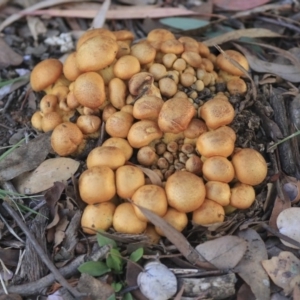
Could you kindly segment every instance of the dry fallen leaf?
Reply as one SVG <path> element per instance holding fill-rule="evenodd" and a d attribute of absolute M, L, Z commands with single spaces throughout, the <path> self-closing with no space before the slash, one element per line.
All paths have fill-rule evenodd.
<path fill-rule="evenodd" d="M 239 289 L 237 295 L 237 300 L 256 300 L 256 298 L 253 294 L 250 288 L 247 284 L 244 283 Z"/>
<path fill-rule="evenodd" d="M 26 144 L 22 144 L 19 148 L 16 149 L 4 159 L 5 160 L 0 161 L 0 181 L 8 181 L 25 172 L 32 170 L 40 165 L 45 159 L 51 149 L 51 145 L 50 141 L 51 131 L 40 135 L 36 138 L 30 141 Z"/>
<path fill-rule="evenodd" d="M 197 246 L 196 249 L 204 259 L 212 264 L 217 268 L 222 270 L 223 269 L 230 269 L 234 268 L 241 259 L 245 253 L 247 249 L 247 243 L 244 239 L 234 236 L 226 235 L 228 236 L 221 237 L 211 241 L 206 242 Z"/>
<path fill-rule="evenodd" d="M 270 30 L 262 28 L 251 28 L 249 29 L 241 29 L 228 32 L 216 37 L 203 41 L 204 44 L 210 47 L 215 45 L 222 44 L 229 41 L 234 40 L 236 40 L 242 37 L 256 38 L 261 37 L 280 37 L 281 35 Z"/>
<path fill-rule="evenodd" d="M 300 225 L 300 221 L 299 217 L 300 213 L 300 207 L 291 207 L 284 210 L 278 215 L 277 220 L 277 226 L 280 233 L 285 235 L 289 237 L 298 242 L 300 242 L 300 233 L 299 229 Z M 298 247 L 287 242 L 281 239 L 281 242 L 285 245 L 292 248 L 298 249 Z"/>
<path fill-rule="evenodd" d="M 249 1 L 231 0 L 213 0 L 214 6 L 215 4 L 218 8 L 222 8 L 223 10 L 236 11 L 241 11 L 248 10 L 255 7 L 260 6 L 266 3 L 270 2 L 270 0 L 255 0 Z"/>
<path fill-rule="evenodd" d="M 278 286 L 284 289 L 284 294 L 289 295 L 293 290 L 295 285 L 300 283 L 300 261 L 293 253 L 286 251 L 282 251 L 278 257 L 272 257 L 271 259 L 262 261 L 262 265 L 269 275 L 274 283 Z"/>
<path fill-rule="evenodd" d="M 30 194 L 35 194 L 48 189 L 52 186 L 55 181 L 66 181 L 75 173 L 79 166 L 79 162 L 73 159 L 64 157 L 59 157 L 57 158 L 49 159 L 40 164 L 38 168 L 31 172 L 25 173 L 19 176 L 15 180 L 15 187 L 19 193 Z"/>
<path fill-rule="evenodd" d="M 262 300 L 270 300 L 270 283 L 268 275 L 261 265 L 261 261 L 268 258 L 265 244 L 257 232 L 251 229 L 247 229 L 239 232 L 238 235 L 241 238 L 245 239 L 248 243 L 248 248 L 244 256 L 238 264 L 233 270 L 235 272 L 250 286 L 253 293 L 257 299 Z"/>
<path fill-rule="evenodd" d="M 11 65 L 16 66 L 21 64 L 23 60 L 23 57 L 19 54 L 14 51 L 4 40 L 5 39 L 0 38 L 0 50 L 1 48 L 0 55 L 0 68 L 6 68 Z"/>
<path fill-rule="evenodd" d="M 269 221 L 269 226 L 274 229 L 277 230 L 278 228 L 277 223 L 277 219 L 279 214 L 286 209 L 291 207 L 291 202 L 287 199 L 281 199 L 278 195 L 275 199 L 274 205 L 273 208 Z"/>

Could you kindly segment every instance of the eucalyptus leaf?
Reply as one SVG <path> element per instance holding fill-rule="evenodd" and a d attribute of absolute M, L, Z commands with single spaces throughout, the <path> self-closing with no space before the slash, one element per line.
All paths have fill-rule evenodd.
<path fill-rule="evenodd" d="M 144 249 L 143 248 L 139 248 L 137 249 L 133 252 L 131 253 L 129 258 L 130 260 L 135 262 L 139 261 L 142 257 L 144 252 Z"/>
<path fill-rule="evenodd" d="M 132 293 L 127 292 L 129 293 L 125 293 L 124 297 L 123 295 L 123 300 L 133 300 L 133 298 L 131 294 Z"/>
<path fill-rule="evenodd" d="M 79 266 L 78 270 L 82 273 L 86 273 L 90 275 L 95 277 L 100 276 L 112 270 L 103 262 L 97 261 L 88 261 Z"/>
<path fill-rule="evenodd" d="M 113 294 L 106 300 L 116 300 L 116 298 L 115 294 Z"/>
<path fill-rule="evenodd" d="M 100 247 L 107 245 L 110 245 L 115 248 L 117 247 L 117 245 L 115 241 L 102 235 L 99 233 L 97 233 L 97 241 Z"/>
<path fill-rule="evenodd" d="M 113 282 L 111 285 L 114 290 L 116 293 L 120 291 L 122 289 L 123 285 L 119 282 Z"/>
<path fill-rule="evenodd" d="M 196 19 L 192 18 L 175 17 L 172 17 L 168 18 L 161 18 L 159 22 L 167 26 L 185 31 L 186 30 L 190 30 L 200 28 L 206 26 L 209 22 L 205 20 Z"/>
<path fill-rule="evenodd" d="M 106 260 L 106 262 L 107 266 L 113 270 L 117 273 L 121 273 L 123 268 L 123 260 L 119 251 L 120 250 L 115 249 L 111 249 L 111 250 Z"/>

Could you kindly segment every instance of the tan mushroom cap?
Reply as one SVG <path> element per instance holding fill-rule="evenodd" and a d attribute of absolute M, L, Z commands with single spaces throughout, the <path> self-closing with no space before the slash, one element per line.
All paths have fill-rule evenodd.
<path fill-rule="evenodd" d="M 239 78 L 233 78 L 229 80 L 226 85 L 227 89 L 231 95 L 243 95 L 247 90 L 247 85 L 243 79 Z"/>
<path fill-rule="evenodd" d="M 104 82 L 102 76 L 95 72 L 87 72 L 78 76 L 75 82 L 73 92 L 75 97 L 79 103 L 83 106 L 90 108 L 97 108 L 101 106 L 105 102 L 106 98 Z"/>
<path fill-rule="evenodd" d="M 54 151 L 61 156 L 66 156 L 71 154 L 75 152 L 83 141 L 83 135 L 81 131 L 78 127 L 78 126 L 70 122 L 64 122 L 55 127 L 53 131 L 51 138 L 51 144 Z"/>
<path fill-rule="evenodd" d="M 267 165 L 265 160 L 263 156 L 257 151 L 253 149 L 249 148 L 244 148 L 235 153 L 232 158 L 232 163 L 234 167 L 236 176 L 239 181 L 245 184 L 252 185 L 257 185 L 261 183 L 266 178 L 267 172 Z"/>
<path fill-rule="evenodd" d="M 87 134 L 91 134 L 99 131 L 101 124 L 101 120 L 98 116 L 92 115 L 82 115 L 80 116 L 79 116 L 76 122 L 77 125 L 82 132 L 82 133 Z"/>
<path fill-rule="evenodd" d="M 165 187 L 166 192 L 169 205 L 174 208 L 181 212 L 191 212 L 201 206 L 205 198 L 205 187 L 202 179 L 194 174 L 186 171 L 180 171 L 173 174 L 167 179 Z"/>
<path fill-rule="evenodd" d="M 120 109 L 126 104 L 127 90 L 127 86 L 124 81 L 119 78 L 114 78 L 112 79 L 111 79 L 108 85 L 108 90 L 109 98 L 110 102 L 115 108 Z"/>
<path fill-rule="evenodd" d="M 88 30 L 78 39 L 76 46 L 77 51 L 81 46 L 84 43 L 88 40 L 94 37 L 99 36 L 105 36 L 110 38 L 114 40 L 116 40 L 116 37 L 114 33 L 107 29 L 103 28 L 96 28 Z"/>
<path fill-rule="evenodd" d="M 114 71 L 114 75 L 119 78 L 124 80 L 128 80 L 129 79 L 140 71 L 140 65 L 139 61 L 135 56 L 131 55 L 123 55 L 125 56 L 120 57 L 115 64 L 113 69 Z"/>
<path fill-rule="evenodd" d="M 199 54 L 203 57 L 204 57 L 208 58 L 210 54 L 210 50 L 209 49 L 204 43 L 200 42 L 198 42 L 198 46 Z"/>
<path fill-rule="evenodd" d="M 168 30 L 164 29 L 153 29 L 153 30 L 149 32 L 147 36 L 147 40 L 155 49 L 160 50 L 161 46 L 162 43 L 168 40 L 176 39 L 173 33 Z"/>
<path fill-rule="evenodd" d="M 150 120 L 142 120 L 133 124 L 130 129 L 127 136 L 127 139 L 130 145 L 134 148 L 140 148 L 147 145 L 154 140 L 160 138 L 164 135 L 163 134 L 159 127 L 158 128 L 157 122 Z"/>
<path fill-rule="evenodd" d="M 182 232 L 185 227 L 186 227 L 188 223 L 188 219 L 186 213 L 177 211 L 176 209 L 169 207 L 166 214 L 162 217 L 163 219 L 177 230 L 180 232 Z M 161 236 L 165 236 L 165 235 L 161 229 L 157 226 L 155 226 L 155 229 L 157 233 Z"/>
<path fill-rule="evenodd" d="M 233 139 L 225 130 L 221 129 L 222 127 L 219 128 L 213 131 L 208 131 L 200 135 L 197 140 L 196 145 L 197 149 L 201 155 L 205 157 L 220 156 L 226 157 L 230 156 L 233 152 L 235 145 L 235 138 Z M 235 135 L 234 131 L 233 132 Z"/>
<path fill-rule="evenodd" d="M 230 124 L 233 121 L 235 113 L 233 107 L 229 101 L 221 99 L 221 98 L 216 97 L 212 99 L 211 99 L 204 103 L 200 110 L 200 117 L 205 120 L 207 126 L 212 129 L 216 129 L 221 126 Z"/>
<path fill-rule="evenodd" d="M 105 202 L 110 200 L 116 195 L 115 178 L 114 171 L 107 166 L 100 166 L 98 167 L 93 167 L 84 171 L 79 178 L 79 192 L 82 200 L 88 204 L 93 204 Z"/>
<path fill-rule="evenodd" d="M 167 40 L 161 43 L 161 49 L 160 47 L 161 52 L 166 53 L 172 53 L 177 55 L 181 54 L 184 50 L 184 48 L 183 44 L 179 41 L 175 39 L 169 39 L 171 40 Z"/>
<path fill-rule="evenodd" d="M 95 148 L 88 154 L 86 161 L 87 165 L 88 170 L 89 169 L 96 166 L 108 166 L 110 169 L 115 170 L 120 167 L 124 165 L 126 160 L 124 154 L 122 150 L 116 147 L 112 146 L 99 146 Z"/>
<path fill-rule="evenodd" d="M 182 36 L 178 38 L 178 41 L 182 43 L 184 47 L 184 51 L 188 51 L 192 52 L 199 53 L 199 46 L 197 40 L 196 40 L 193 38 L 186 36 Z"/>
<path fill-rule="evenodd" d="M 40 111 L 36 111 L 32 116 L 31 119 L 31 123 L 34 128 L 40 131 L 42 131 L 42 119 L 43 117 Z"/>
<path fill-rule="evenodd" d="M 150 243 L 153 244 L 158 244 L 161 237 L 157 232 L 155 229 L 154 225 L 150 223 L 148 223 L 147 226 L 146 231 L 145 229 L 144 236 L 145 234 L 148 238 Z"/>
<path fill-rule="evenodd" d="M 139 206 L 143 207 L 148 209 L 159 216 L 163 217 L 166 214 L 168 205 L 167 198 L 165 191 L 162 187 L 151 184 L 147 184 L 149 185 L 144 185 L 140 187 L 136 190 L 132 196 L 132 200 L 134 204 L 134 210 L 136 214 L 139 219 L 146 222 L 149 221 L 148 219 L 138 207 Z"/>
<path fill-rule="evenodd" d="M 41 99 L 40 104 L 40 109 L 43 114 L 48 113 L 56 110 L 58 103 L 58 97 L 55 95 L 51 94 L 47 94 Z"/>
<path fill-rule="evenodd" d="M 217 181 L 209 181 L 205 184 L 206 192 L 206 198 L 214 201 L 223 206 L 229 205 L 230 201 L 231 192 L 229 184 Z"/>
<path fill-rule="evenodd" d="M 100 203 L 93 205 L 87 205 L 84 210 L 81 219 L 81 225 L 83 232 L 87 233 L 88 234 L 96 234 L 98 229 L 99 230 L 104 230 L 104 231 L 108 229 L 112 226 L 113 217 L 116 206 L 111 202 L 102 202 L 104 203 Z"/>
<path fill-rule="evenodd" d="M 149 44 L 150 43 L 144 42 L 146 43 L 140 43 L 136 44 L 131 47 L 131 55 L 135 56 L 139 61 L 141 65 L 149 64 L 150 63 L 154 61 L 156 54 L 156 49 Z"/>
<path fill-rule="evenodd" d="M 147 72 L 140 72 L 132 76 L 128 83 L 128 85 L 129 91 L 131 95 L 136 96 L 143 92 L 145 89 L 146 88 L 150 88 L 153 84 L 154 80 L 154 76 L 151 73 Z"/>
<path fill-rule="evenodd" d="M 196 52 L 190 51 L 184 51 L 181 55 L 182 58 L 191 66 L 195 68 L 199 68 L 201 67 L 202 59 L 200 55 Z"/>
<path fill-rule="evenodd" d="M 71 81 L 75 81 L 78 76 L 82 73 L 78 68 L 76 62 L 76 52 L 71 52 L 67 57 L 63 65 L 63 71 L 64 75 L 67 79 Z"/>
<path fill-rule="evenodd" d="M 201 206 L 193 212 L 192 221 L 196 224 L 201 225 L 205 225 L 223 222 L 225 217 L 225 213 L 224 209 L 221 205 L 214 201 L 213 200 L 205 199 L 205 200 Z"/>
<path fill-rule="evenodd" d="M 243 72 L 231 63 L 225 56 L 226 55 L 227 56 L 234 60 L 238 63 L 247 71 L 249 70 L 249 65 L 247 60 L 245 56 L 239 52 L 234 50 L 228 50 L 224 51 L 225 55 L 224 54 L 222 53 L 217 56 L 216 63 L 219 68 L 224 71 L 232 75 L 235 75 L 239 76 L 243 75 Z"/>
<path fill-rule="evenodd" d="M 108 118 L 105 125 L 106 132 L 112 137 L 126 138 L 132 126 L 134 120 L 133 116 L 129 113 L 122 111 L 117 111 L 109 117 Z"/>
<path fill-rule="evenodd" d="M 108 36 L 104 36 L 100 35 L 89 39 L 79 47 L 77 51 L 76 58 L 76 63 L 79 70 L 83 72 L 97 71 L 106 67 L 110 65 L 114 60 L 118 51 L 118 45 L 116 41 Z"/>
<path fill-rule="evenodd" d="M 207 127 L 204 121 L 196 118 L 193 118 L 190 122 L 187 127 L 184 131 L 184 135 L 186 138 L 193 139 L 197 138 L 202 134 L 207 131 Z"/>
<path fill-rule="evenodd" d="M 132 41 L 134 39 L 134 35 L 131 31 L 127 30 L 119 30 L 115 31 L 112 31 L 112 33 L 116 38 L 117 41 Z"/>
<path fill-rule="evenodd" d="M 137 153 L 137 159 L 139 163 L 140 164 L 144 166 L 150 166 L 156 163 L 158 159 L 158 156 L 155 151 L 153 147 L 149 146 L 144 146 L 139 149 Z"/>
<path fill-rule="evenodd" d="M 63 65 L 58 59 L 50 58 L 42 61 L 37 64 L 33 69 L 30 76 L 30 82 L 31 86 L 34 91 L 41 91 L 45 89 L 51 85 L 56 82 L 56 81 L 62 74 L 63 69 Z"/>
<path fill-rule="evenodd" d="M 145 230 L 147 226 L 147 222 L 141 221 L 136 215 L 132 204 L 128 203 L 122 203 L 116 208 L 113 219 L 113 226 L 116 231 L 121 233 L 130 234 L 139 234 L 143 232 Z"/>
<path fill-rule="evenodd" d="M 131 198 L 136 191 L 142 186 L 145 185 L 145 179 L 144 174 L 141 169 L 135 166 L 127 165 L 126 165 L 119 167 L 116 171 L 116 184 L 117 192 L 118 196 L 125 199 L 127 198 Z"/>
<path fill-rule="evenodd" d="M 177 98 L 172 98 L 166 101 L 163 105 L 159 114 L 158 121 L 159 128 L 164 132 L 173 133 L 178 133 L 186 130 L 191 120 L 195 114 L 195 109 L 192 103 L 186 98 L 179 98 L 175 97 Z"/>
<path fill-rule="evenodd" d="M 134 118 L 139 119 L 148 119 L 153 120 L 157 119 L 160 111 L 164 103 L 164 102 L 161 98 L 154 96 L 145 95 L 137 100 L 134 104 L 133 109 L 133 114 Z"/>
<path fill-rule="evenodd" d="M 231 162 L 226 158 L 221 156 L 213 156 L 209 158 L 208 158 L 204 161 L 202 171 L 204 176 L 206 180 L 211 181 L 218 181 L 226 183 L 228 183 L 232 181 L 235 175 L 233 166 Z"/>
<path fill-rule="evenodd" d="M 133 151 L 132 147 L 130 145 L 126 139 L 122 138 L 114 137 L 110 137 L 112 138 L 108 138 L 102 145 L 103 146 L 113 146 L 118 148 L 122 150 L 125 156 L 126 161 L 127 161 L 131 158 Z"/>
<path fill-rule="evenodd" d="M 57 126 L 62 123 L 63 123 L 63 120 L 59 113 L 55 111 L 52 111 L 45 114 L 43 114 L 42 123 L 42 130 L 45 132 L 51 131 L 52 130 Z"/>
<path fill-rule="evenodd" d="M 231 190 L 230 203 L 231 206 L 240 209 L 246 209 L 250 207 L 253 203 L 255 200 L 255 192 L 254 188 L 250 185 L 245 184 L 241 183 L 236 183 Z"/>

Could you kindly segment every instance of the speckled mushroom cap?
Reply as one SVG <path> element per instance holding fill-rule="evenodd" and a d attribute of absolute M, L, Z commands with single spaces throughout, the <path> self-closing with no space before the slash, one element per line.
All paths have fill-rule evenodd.
<path fill-rule="evenodd" d="M 54 83 L 55 83 L 58 78 L 62 75 L 63 65 L 59 60 L 53 58 L 49 58 L 49 59 L 44 60 L 37 64 L 33 69 L 30 76 L 30 82 L 31 86 L 34 91 L 41 91 L 45 89 Z"/>

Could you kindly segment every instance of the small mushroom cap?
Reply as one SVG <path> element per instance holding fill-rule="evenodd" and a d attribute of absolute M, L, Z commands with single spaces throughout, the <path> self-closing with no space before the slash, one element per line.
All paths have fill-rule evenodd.
<path fill-rule="evenodd" d="M 122 111 L 117 111 L 117 112 L 111 115 L 107 120 L 105 126 L 106 131 L 111 137 L 115 137 L 126 138 L 132 126 L 134 119 L 132 115 L 126 112 Z"/>
<path fill-rule="evenodd" d="M 193 38 L 186 36 L 182 36 L 178 38 L 178 41 L 182 43 L 184 47 L 184 51 L 188 51 L 198 53 L 199 51 L 198 41 Z"/>
<path fill-rule="evenodd" d="M 117 41 L 129 41 L 127 40 L 132 41 L 134 39 L 134 35 L 131 31 L 127 30 L 120 30 L 116 31 L 112 31 L 112 33 L 116 38 Z"/>
<path fill-rule="evenodd" d="M 51 144 L 54 151 L 61 156 L 66 156 L 76 152 L 76 151 L 83 140 L 83 135 L 81 131 L 78 127 L 78 126 L 70 122 L 64 122 L 55 127 L 51 136 Z"/>
<path fill-rule="evenodd" d="M 116 41 L 108 36 L 104 36 L 100 35 L 89 39 L 81 45 L 77 51 L 76 58 L 76 63 L 79 70 L 83 72 L 96 71 L 100 70 L 110 65 L 115 60 L 118 49 L 118 45 Z"/>
<path fill-rule="evenodd" d="M 225 213 L 224 209 L 221 205 L 214 201 L 213 200 L 205 199 L 202 205 L 197 209 L 193 212 L 192 220 L 195 224 L 204 225 L 212 224 L 217 223 L 223 222 L 225 217 Z"/>
<path fill-rule="evenodd" d="M 147 222 L 141 221 L 136 215 L 134 211 L 133 205 L 129 203 L 122 203 L 116 208 L 113 219 L 113 226 L 116 231 L 121 233 L 132 234 L 139 234 L 143 232 L 146 228 L 147 226 Z"/>
<path fill-rule="evenodd" d="M 149 32 L 147 36 L 147 40 L 155 49 L 160 50 L 161 46 L 162 43 L 168 40 L 176 39 L 173 33 L 168 30 L 164 29 L 153 29 L 153 30 Z"/>
<path fill-rule="evenodd" d="M 234 169 L 232 164 L 227 158 L 220 156 L 213 156 L 211 157 L 206 159 L 204 162 L 202 170 L 204 176 L 206 180 L 211 181 L 218 181 L 226 183 L 228 183 L 233 180 L 235 173 L 234 174 Z"/>
<path fill-rule="evenodd" d="M 182 53 L 181 56 L 186 62 L 186 63 L 195 68 L 199 68 L 201 67 L 202 59 L 200 55 L 198 53 L 190 51 L 186 51 Z"/>
<path fill-rule="evenodd" d="M 235 145 L 235 139 L 233 139 L 231 135 L 227 134 L 221 127 L 212 131 L 208 131 L 200 135 L 197 140 L 196 145 L 197 149 L 201 155 L 205 157 L 220 156 L 226 157 L 230 156 L 233 152 Z M 234 136 L 235 134 L 233 130 Z"/>
<path fill-rule="evenodd" d="M 171 40 L 167 40 L 161 43 L 161 49 L 160 47 L 161 52 L 166 53 L 172 53 L 177 55 L 181 54 L 184 50 L 184 47 L 182 43 L 175 39 L 169 39 Z"/>
<path fill-rule="evenodd" d="M 88 169 L 97 166 L 107 166 L 114 170 L 125 164 L 125 156 L 122 150 L 116 147 L 112 146 L 100 146 L 95 148 L 88 154 L 86 162 L 87 164 Z"/>
<path fill-rule="evenodd" d="M 172 79 L 168 77 L 164 77 L 160 79 L 159 78 L 158 86 L 159 84 L 159 89 L 161 93 L 161 95 L 165 96 L 166 98 L 170 98 L 174 96 L 176 94 L 177 90 L 177 86 L 176 82 Z"/>
<path fill-rule="evenodd" d="M 158 159 L 158 157 L 155 151 L 152 147 L 148 146 L 144 146 L 139 149 L 137 153 L 137 160 L 139 163 L 140 164 L 144 166 L 150 166 L 156 163 Z"/>
<path fill-rule="evenodd" d="M 56 95 L 51 94 L 47 94 L 41 99 L 40 104 L 40 108 L 41 112 L 45 114 L 46 113 L 51 112 L 56 110 L 58 103 L 58 99 Z"/>
<path fill-rule="evenodd" d="M 82 115 L 80 116 L 79 116 L 76 122 L 77 125 L 82 132 L 82 133 L 87 134 L 91 134 L 99 131 L 101 124 L 101 120 L 98 116 L 92 115 Z"/>
<path fill-rule="evenodd" d="M 162 218 L 177 230 L 180 232 L 182 232 L 185 227 L 186 227 L 188 223 L 188 219 L 186 213 L 177 211 L 176 209 L 169 207 L 166 214 L 162 217 Z M 157 233 L 161 236 L 165 236 L 165 235 L 161 229 L 159 227 L 155 226 L 155 229 Z"/>
<path fill-rule="evenodd" d="M 164 135 L 163 134 L 159 127 L 158 128 L 157 122 L 150 120 L 142 120 L 133 124 L 129 130 L 127 138 L 130 145 L 134 148 L 140 148 L 147 145 L 154 140 L 160 138 Z"/>
<path fill-rule="evenodd" d="M 127 86 L 124 81 L 119 78 L 114 78 L 112 79 L 111 79 L 108 85 L 108 89 L 109 99 L 111 103 L 115 108 L 120 109 L 124 106 L 125 106 L 126 102 L 127 90 Z"/>
<path fill-rule="evenodd" d="M 241 182 L 245 184 L 252 185 L 257 185 L 261 183 L 266 178 L 267 172 L 267 165 L 265 160 L 263 156 L 257 151 L 253 149 L 249 148 L 244 148 L 235 153 L 232 158 L 232 163 L 234 167 L 236 178 Z"/>
<path fill-rule="evenodd" d="M 57 126 L 62 123 L 63 123 L 63 120 L 59 113 L 55 111 L 53 111 L 45 114 L 43 114 L 42 123 L 42 130 L 45 132 L 51 131 L 52 130 Z"/>
<path fill-rule="evenodd" d="M 148 238 L 151 244 L 158 244 L 161 237 L 157 232 L 155 229 L 155 226 L 152 224 L 148 223 L 147 226 L 147 227 L 144 233 Z"/>
<path fill-rule="evenodd" d="M 137 167 L 129 165 L 125 165 L 120 167 L 116 170 L 116 183 L 117 193 L 120 197 L 125 199 L 127 198 L 131 198 L 136 191 L 138 189 L 145 184 L 145 179 L 144 174 L 141 169 Z"/>
<path fill-rule="evenodd" d="M 83 106 L 90 108 L 98 108 L 104 103 L 106 98 L 103 78 L 98 73 L 94 72 L 87 72 L 78 76 L 74 84 L 73 92 L 75 97 L 79 103 Z"/>
<path fill-rule="evenodd" d="M 71 52 L 67 57 L 63 65 L 63 73 L 66 78 L 71 81 L 75 81 L 78 76 L 82 73 L 78 68 L 76 62 L 76 52 Z"/>
<path fill-rule="evenodd" d="M 135 56 L 131 55 L 124 55 L 118 59 L 114 66 L 114 75 L 119 78 L 124 80 L 128 80 L 129 79 L 140 71 L 140 65 L 139 61 Z"/>
<path fill-rule="evenodd" d="M 167 179 L 165 187 L 166 192 L 169 205 L 174 208 L 181 212 L 191 212 L 198 208 L 203 202 L 205 198 L 205 187 L 202 179 L 194 174 L 186 171 L 180 171 L 173 174 Z"/>
<path fill-rule="evenodd" d="M 239 209 L 246 209 L 250 207 L 253 203 L 255 200 L 255 192 L 254 188 L 250 185 L 241 183 L 236 183 L 232 189 L 231 188 L 230 205 L 232 206 Z"/>
<path fill-rule="evenodd" d="M 81 46 L 84 43 L 88 40 L 94 37 L 99 36 L 106 36 L 114 40 L 116 40 L 116 37 L 114 33 L 107 29 L 103 28 L 96 28 L 88 30 L 78 39 L 76 47 L 77 51 Z"/>
<path fill-rule="evenodd" d="M 229 204 L 230 203 L 230 199 L 231 193 L 229 184 L 217 181 L 209 181 L 205 184 L 206 192 L 206 198 L 214 201 L 223 206 L 225 206 Z"/>
<path fill-rule="evenodd" d="M 134 210 L 138 218 L 143 221 L 147 222 L 148 220 L 147 218 L 138 207 L 139 206 L 143 207 L 148 209 L 159 216 L 163 217 L 166 214 L 168 205 L 167 199 L 165 191 L 162 187 L 151 184 L 147 184 L 149 185 L 144 185 L 137 189 L 132 196 L 132 200 L 134 204 Z"/>
<path fill-rule="evenodd" d="M 146 42 L 142 43 L 140 43 L 136 44 L 131 47 L 131 55 L 135 56 L 139 61 L 140 64 L 143 65 L 151 63 L 154 61 L 156 54 L 156 49 Z"/>
<path fill-rule="evenodd" d="M 84 210 L 81 219 L 81 225 L 83 232 L 87 233 L 88 234 L 96 234 L 98 229 L 99 230 L 104 230 L 104 231 L 108 229 L 112 226 L 113 216 L 116 206 L 111 202 L 102 202 L 104 203 L 100 203 L 93 205 L 87 205 Z"/>
<path fill-rule="evenodd" d="M 188 126 L 184 131 L 184 135 L 186 138 L 193 139 L 197 138 L 202 134 L 207 131 L 207 127 L 204 121 L 196 118 L 193 118 L 190 122 Z"/>
<path fill-rule="evenodd" d="M 34 91 L 41 91 L 45 89 L 54 83 L 55 83 L 58 78 L 62 75 L 63 65 L 58 59 L 50 58 L 42 61 L 35 66 L 32 71 L 30 77 L 30 82 L 31 86 Z"/>
<path fill-rule="evenodd" d="M 200 117 L 205 120 L 207 126 L 212 129 L 216 129 L 221 126 L 230 124 L 233 121 L 234 117 L 234 109 L 230 102 L 217 97 L 211 99 L 204 103 L 200 110 Z"/>
<path fill-rule="evenodd" d="M 131 95 L 136 96 L 138 95 L 146 89 L 144 88 L 146 88 L 150 89 L 153 84 L 154 80 L 154 76 L 151 73 L 147 72 L 140 72 L 132 76 L 128 83 L 128 85 L 129 91 Z"/>
<path fill-rule="evenodd" d="M 113 146 L 118 148 L 122 150 L 125 156 L 126 161 L 127 161 L 131 158 L 133 151 L 132 147 L 130 145 L 126 139 L 122 138 L 114 137 L 112 137 L 108 139 L 101 145 L 104 146 Z"/>
<path fill-rule="evenodd" d="M 226 86 L 227 88 L 227 89 L 231 95 L 243 95 L 247 90 L 247 86 L 244 80 L 240 78 L 233 78 L 228 81 Z"/>
<path fill-rule="evenodd" d="M 239 52 L 234 50 L 227 50 L 223 52 L 225 53 L 225 55 L 222 53 L 217 56 L 216 63 L 219 68 L 230 74 L 239 76 L 243 75 L 243 72 L 231 63 L 225 56 L 227 56 L 239 63 L 247 72 L 249 69 L 249 65 L 247 60 L 245 56 Z"/>
<path fill-rule="evenodd" d="M 31 119 L 31 123 L 34 128 L 40 131 L 42 131 L 42 119 L 43 117 L 40 111 L 36 111 L 32 116 Z"/>
<path fill-rule="evenodd" d="M 145 95 L 137 100 L 134 104 L 133 109 L 133 114 L 134 118 L 139 119 L 146 119 L 153 120 L 157 119 L 160 111 L 164 103 L 164 102 L 161 98 L 154 96 L 149 95 Z"/>
<path fill-rule="evenodd" d="M 159 114 L 158 121 L 159 128 L 164 132 L 173 133 L 178 133 L 186 130 L 189 124 L 195 113 L 195 109 L 192 103 L 188 99 L 184 98 L 171 98 L 164 103 Z"/>
<path fill-rule="evenodd" d="M 88 204 L 93 204 L 105 202 L 110 200 L 114 197 L 116 193 L 115 180 L 115 175 L 112 169 L 107 166 L 96 166 L 98 167 L 93 167 L 86 170 L 80 175 L 79 180 L 79 192 L 82 200 Z"/>
<path fill-rule="evenodd" d="M 203 43 L 202 42 L 198 42 L 198 47 L 199 53 L 201 56 L 206 58 L 209 57 L 210 53 L 210 51 L 208 47 Z"/>

